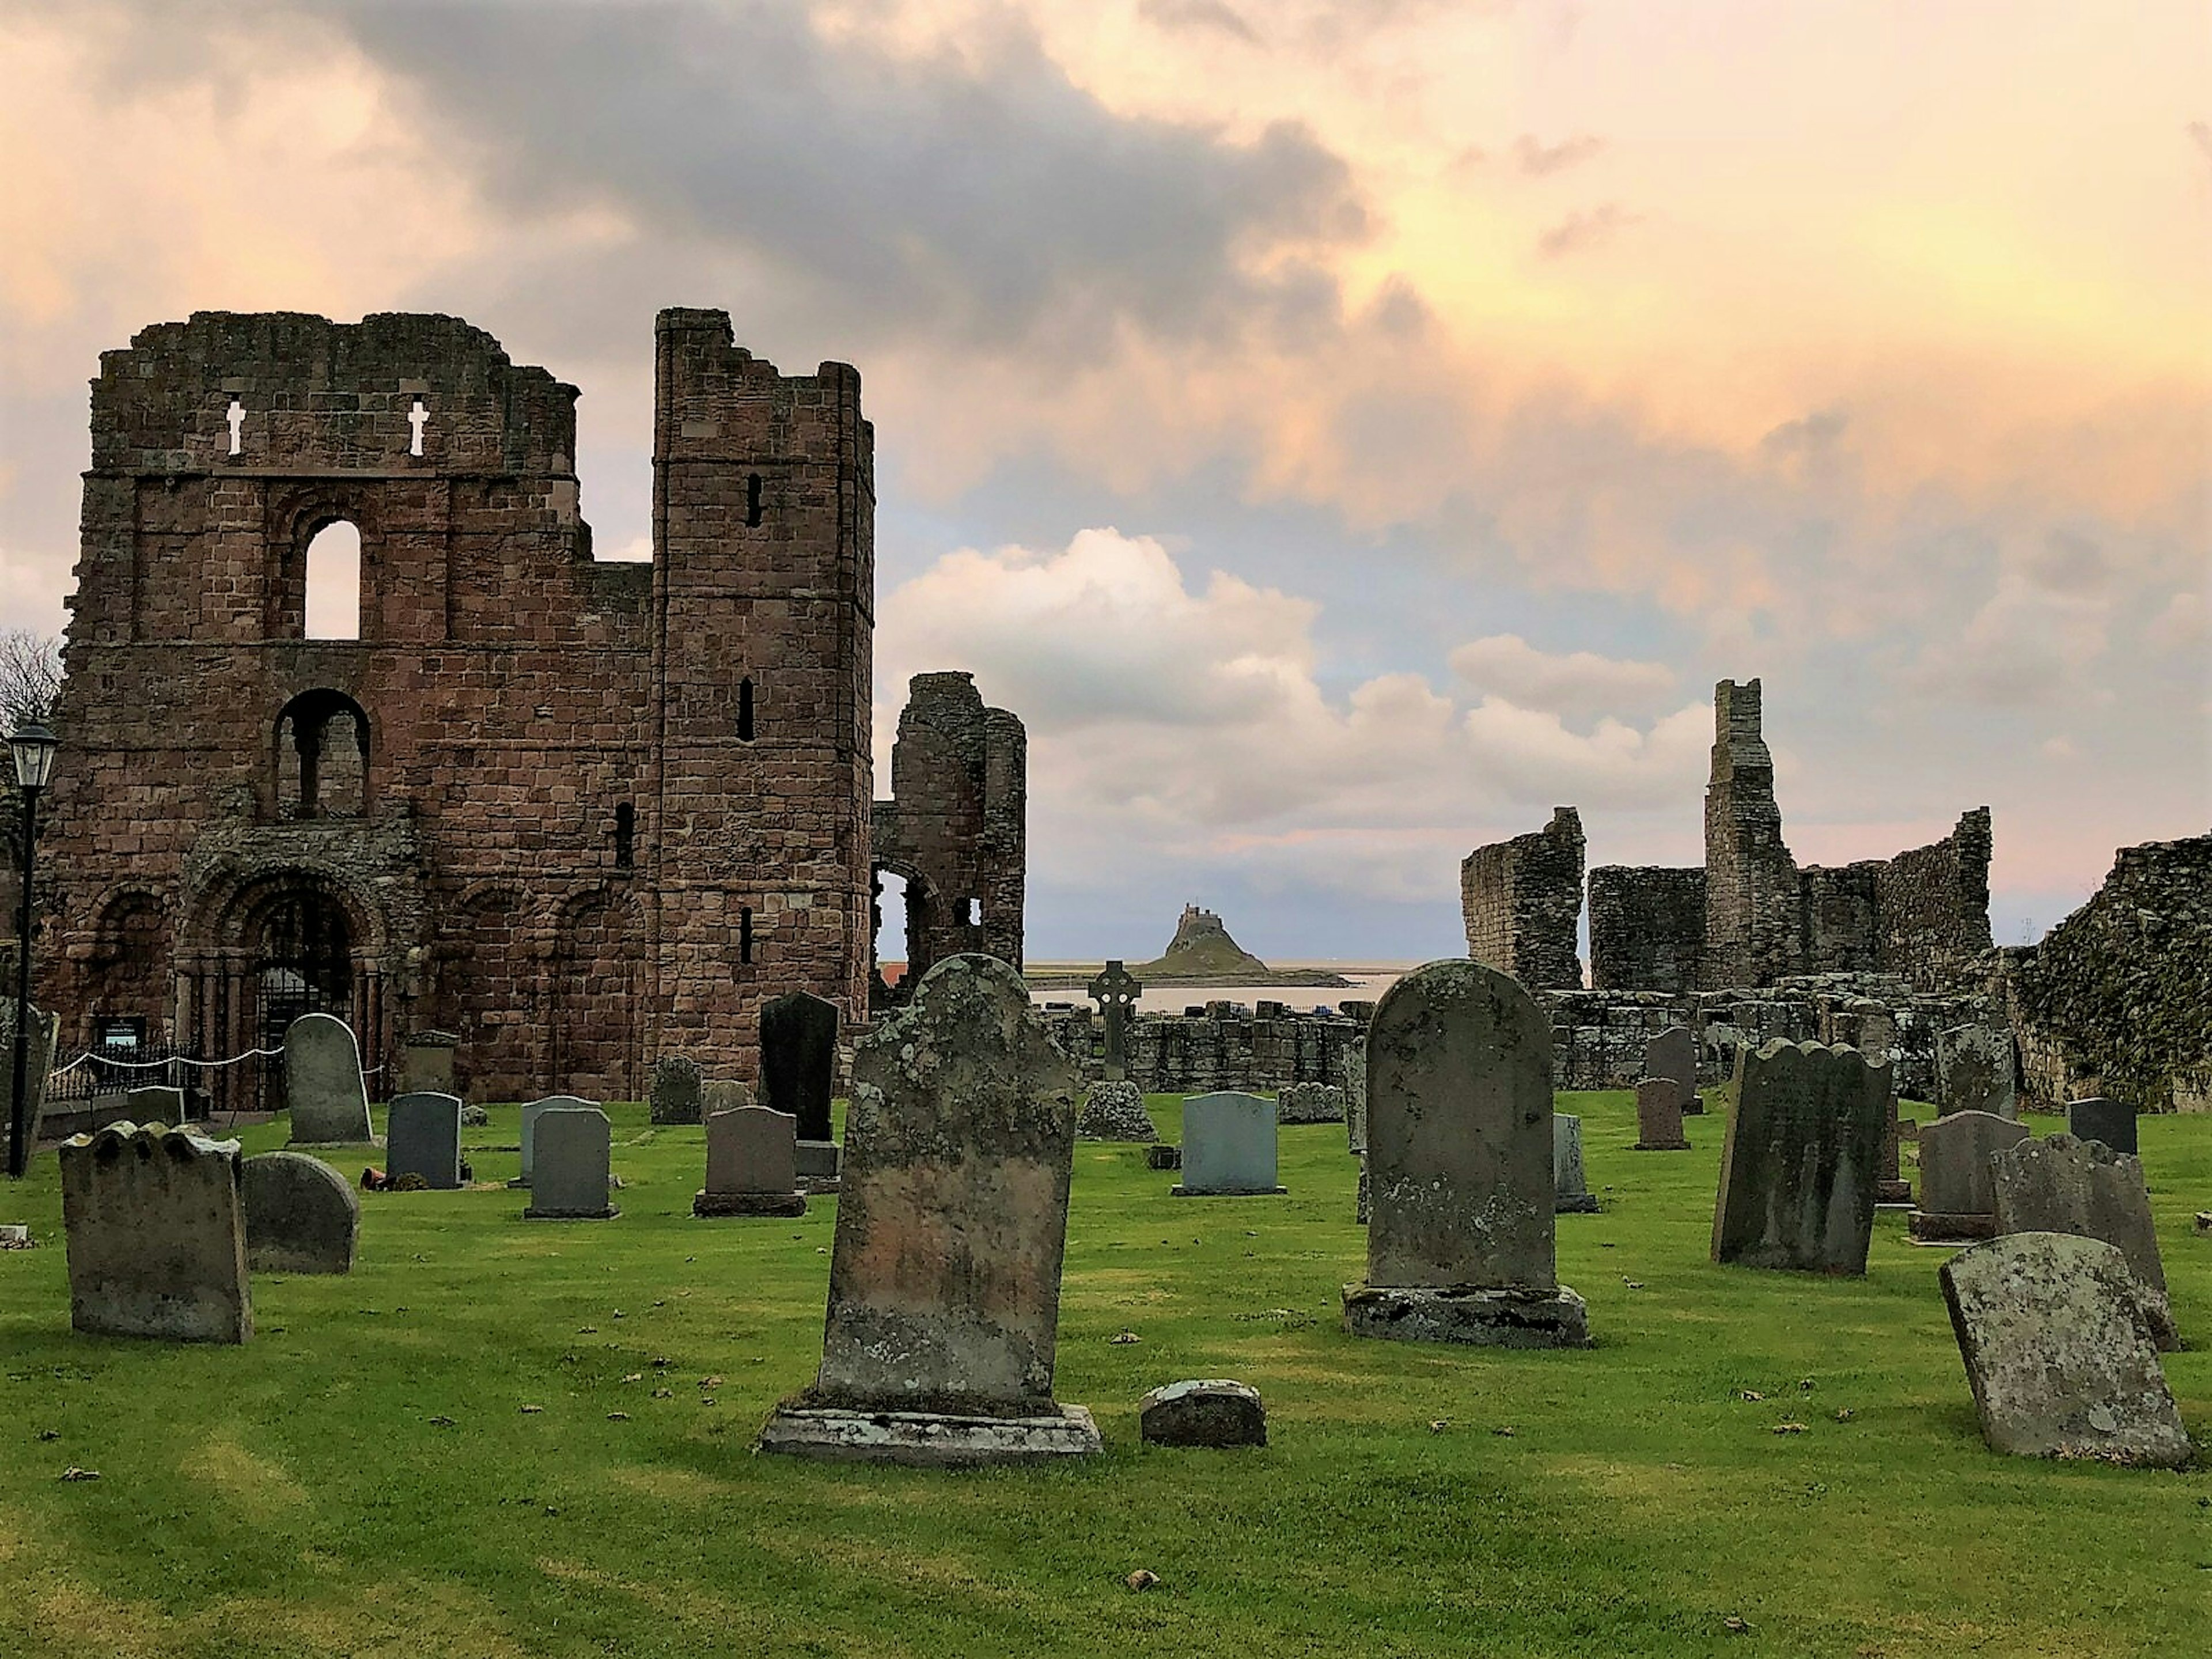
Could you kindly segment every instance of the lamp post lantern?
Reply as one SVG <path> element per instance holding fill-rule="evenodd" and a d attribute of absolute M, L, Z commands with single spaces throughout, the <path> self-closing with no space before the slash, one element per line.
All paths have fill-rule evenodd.
<path fill-rule="evenodd" d="M 18 978 L 13 1050 L 8 1170 L 11 1178 L 21 1178 L 27 1166 L 28 1122 L 26 1070 L 29 1017 L 31 929 L 35 851 L 35 818 L 38 798 L 51 779 L 59 740 L 44 725 L 34 720 L 9 736 L 8 742 L 23 802 L 21 852 L 21 888 L 18 921 Z"/>

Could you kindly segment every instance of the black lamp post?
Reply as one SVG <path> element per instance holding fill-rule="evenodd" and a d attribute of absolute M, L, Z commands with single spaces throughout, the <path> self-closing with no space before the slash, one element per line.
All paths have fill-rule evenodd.
<path fill-rule="evenodd" d="M 28 1043 L 31 932 L 35 849 L 35 817 L 38 797 L 50 781 L 59 740 L 43 724 L 34 721 L 10 735 L 8 741 L 23 800 L 21 902 L 18 921 L 19 968 L 12 1062 L 13 1085 L 9 1147 L 9 1175 L 21 1179 L 27 1165 L 28 1123 L 26 1071 Z"/>

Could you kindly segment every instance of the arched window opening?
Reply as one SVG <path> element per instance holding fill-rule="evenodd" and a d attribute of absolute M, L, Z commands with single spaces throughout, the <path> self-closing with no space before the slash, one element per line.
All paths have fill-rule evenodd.
<path fill-rule="evenodd" d="M 409 418 L 410 431 L 410 456 L 421 457 L 424 453 L 424 434 L 428 421 L 428 415 L 423 399 L 418 397 L 413 399 Z"/>
<path fill-rule="evenodd" d="M 342 519 L 322 528 L 307 545 L 305 556 L 305 638 L 328 640 L 358 640 L 361 636 L 362 593 L 361 541 L 357 527 Z"/>
<path fill-rule="evenodd" d="M 230 400 L 226 417 L 228 429 L 228 453 L 234 457 L 242 454 L 242 430 L 244 421 L 244 411 L 241 401 L 234 398 Z"/>
<path fill-rule="evenodd" d="M 909 907 L 910 888 L 907 879 L 894 871 L 878 869 L 872 884 L 870 999 L 872 1006 L 894 1006 L 912 991 L 907 975 L 912 953 Z"/>
<path fill-rule="evenodd" d="M 741 679 L 738 690 L 738 738 L 743 741 L 752 741 L 755 735 L 755 688 L 753 680 L 750 677 Z"/>
<path fill-rule="evenodd" d="M 635 864 L 635 808 L 631 803 L 624 802 L 616 806 L 614 830 L 614 857 L 616 868 L 627 870 L 633 868 Z"/>
<path fill-rule="evenodd" d="M 279 815 L 290 819 L 355 818 L 366 817 L 370 733 L 367 714 L 344 694 L 329 690 L 303 693 L 287 704 L 278 717 L 276 797 Z"/>
<path fill-rule="evenodd" d="M 749 474 L 747 483 L 746 525 L 756 527 L 763 523 L 763 477 L 757 473 Z"/>
<path fill-rule="evenodd" d="M 753 922 L 754 914 L 751 908 L 744 908 L 740 910 L 740 962 L 750 966 L 753 960 L 754 929 Z"/>

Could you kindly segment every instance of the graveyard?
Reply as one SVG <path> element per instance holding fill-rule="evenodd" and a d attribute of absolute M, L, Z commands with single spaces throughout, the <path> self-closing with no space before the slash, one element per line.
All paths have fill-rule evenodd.
<path fill-rule="evenodd" d="M 724 1650 L 835 1653 L 2183 1654 L 2202 1652 L 2212 1562 L 2212 1488 L 2205 1475 L 1995 1455 L 1983 1443 L 1936 1279 L 1950 1250 L 1912 1244 L 1903 1210 L 1878 1213 L 1863 1279 L 1715 1266 L 1709 1257 L 1723 1115 L 1688 1119 L 1689 1152 L 1640 1152 L 1632 1092 L 1560 1092 L 1579 1118 L 1595 1212 L 1558 1217 L 1558 1277 L 1587 1300 L 1591 1347 L 1529 1351 L 1358 1340 L 1341 1329 L 1341 1296 L 1366 1263 L 1342 1123 L 1282 1128 L 1277 1194 L 1177 1198 L 1138 1146 L 1076 1143 L 1054 1392 L 1096 1418 L 1103 1455 L 962 1474 L 755 1455 L 754 1439 L 777 1406 L 815 1380 L 838 1198 L 816 1195 L 802 1217 L 695 1218 L 703 1130 L 652 1123 L 642 1103 L 610 1106 L 617 1218 L 525 1222 L 514 1105 L 462 1132 L 465 1190 L 363 1194 L 358 1255 L 346 1277 L 254 1273 L 254 1337 L 241 1346 L 136 1341 L 71 1332 L 55 1158 L 35 1161 L 18 1199 L 40 1249 L 0 1254 L 0 1651 L 27 1656 L 391 1652 L 673 1655 Z M 2212 1325 L 2212 1241 L 2192 1235 L 2191 1197 L 2212 1183 L 2212 1127 L 2203 1116 L 2155 1116 L 2139 1127 L 2175 1322 L 2192 1335 Z M 1251 1384 L 1266 1401 L 1267 1444 L 1220 1451 L 1142 1444 L 1137 1402 L 1160 1383 L 1218 1376 Z M 2212 1419 L 2212 1362 L 2202 1341 L 2162 1358 L 2185 1422 L 2200 1435 Z M 1178 1097 L 1146 1098 L 1164 1139 L 1183 1138 Z M 249 1155 L 285 1145 L 283 1120 L 239 1132 Z M 319 1148 L 349 1179 L 382 1147 Z"/>

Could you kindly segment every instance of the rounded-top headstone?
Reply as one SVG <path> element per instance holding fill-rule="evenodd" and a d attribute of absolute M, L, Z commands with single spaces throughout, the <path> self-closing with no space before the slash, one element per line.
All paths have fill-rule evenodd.
<path fill-rule="evenodd" d="M 305 1014 L 288 1026 L 283 1041 L 286 1097 L 291 1116 L 290 1139 L 293 1144 L 366 1144 L 373 1139 L 359 1048 L 355 1035 L 343 1020 L 324 1012 Z"/>
<path fill-rule="evenodd" d="M 249 1268 L 257 1273 L 345 1274 L 353 1265 L 359 1228 L 360 1201 L 342 1174 L 322 1161 L 302 1153 L 278 1150 L 249 1158 L 243 1164 L 246 1241 Z"/>
<path fill-rule="evenodd" d="M 655 1125 L 698 1124 L 702 1121 L 702 1074 L 697 1063 L 688 1056 L 674 1054 L 659 1055 L 655 1060 L 648 1098 L 649 1121 Z"/>
<path fill-rule="evenodd" d="M 1147 1392 L 1140 1401 L 1140 1435 L 1144 1443 L 1165 1446 L 1225 1448 L 1267 1444 L 1265 1410 L 1260 1392 L 1248 1384 L 1228 1379 L 1194 1379 L 1164 1385 Z"/>

